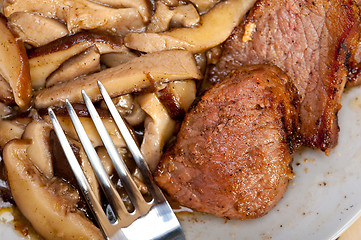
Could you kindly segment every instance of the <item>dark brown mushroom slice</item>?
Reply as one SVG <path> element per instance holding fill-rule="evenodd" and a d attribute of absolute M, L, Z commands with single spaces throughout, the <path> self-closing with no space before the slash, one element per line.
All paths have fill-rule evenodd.
<path fill-rule="evenodd" d="M 171 118 L 175 120 L 179 120 L 183 118 L 186 112 L 180 105 L 176 98 L 169 87 L 170 86 L 165 86 L 165 87 L 157 92 L 157 96 L 163 105 L 166 107 L 169 114 Z"/>
<path fill-rule="evenodd" d="M 43 46 L 29 50 L 28 53 L 29 59 L 35 58 L 41 56 L 47 55 L 52 53 L 68 49 L 77 44 L 81 43 L 88 42 L 92 45 L 96 45 L 99 50 L 102 54 L 109 52 L 116 52 L 120 51 L 124 48 L 122 39 L 118 37 L 115 37 L 105 33 L 101 33 L 91 32 L 86 31 L 75 34 L 63 37 Z"/>
<path fill-rule="evenodd" d="M 164 106 L 167 108 L 168 112 L 172 119 L 177 120 L 181 120 L 184 116 L 195 99 L 196 97 L 196 85 L 194 80 L 187 80 L 183 81 L 176 81 L 169 83 L 165 84 L 165 87 L 157 92 L 157 96 Z"/>
<path fill-rule="evenodd" d="M 90 117 L 90 113 L 89 113 L 85 104 L 83 103 L 73 103 L 72 105 L 74 109 L 74 110 L 78 116 L 79 117 Z M 65 106 L 61 106 L 63 107 L 52 107 L 53 110 L 56 115 L 64 117 L 65 116 L 69 116 L 69 114 Z M 96 109 L 98 113 L 101 118 L 109 118 L 111 117 L 110 112 L 106 109 L 102 108 L 98 108 L 96 105 Z M 48 113 L 47 109 L 43 108 L 45 109 L 39 109 L 39 114 L 41 117 L 42 118 L 47 118 L 45 117 L 49 114 Z"/>
<path fill-rule="evenodd" d="M 50 87 L 56 84 L 62 83 L 75 78 L 83 75 L 87 75 L 101 70 L 100 61 L 100 53 L 96 46 L 94 45 L 85 50 L 85 51 L 78 54 L 72 57 L 66 61 L 55 71 L 49 76 L 46 82 L 46 87 Z"/>
<path fill-rule="evenodd" d="M 84 51 L 88 48 L 94 45 L 98 48 L 100 54 L 119 52 L 124 52 L 126 47 L 124 46 L 121 38 L 111 36 L 107 34 L 101 33 L 82 32 L 77 34 L 72 35 L 61 38 L 41 47 L 32 49 L 28 51 L 31 79 L 33 88 L 38 89 L 43 88 L 49 75 L 61 66 L 68 59 Z"/>

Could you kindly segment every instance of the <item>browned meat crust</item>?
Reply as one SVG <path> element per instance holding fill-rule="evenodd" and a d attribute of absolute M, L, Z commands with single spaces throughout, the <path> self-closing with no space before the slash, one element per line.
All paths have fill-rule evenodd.
<path fill-rule="evenodd" d="M 243 23 L 238 27 L 224 44 L 224 51 L 220 61 L 210 73 L 212 81 L 218 82 L 233 69 L 244 64 L 272 64 L 278 66 L 290 76 L 298 90 L 301 99 L 300 118 L 300 125 L 303 143 L 309 146 L 325 150 L 336 146 L 338 135 L 337 113 L 341 106 L 340 101 L 348 72 L 347 65 L 356 50 L 357 40 L 357 30 L 360 24 L 358 10 L 353 1 L 345 0 L 283 0 L 279 1 L 269 0 L 259 0 Z M 255 30 L 251 36 L 251 40 L 247 41 L 243 38 L 247 24 L 255 24 Z"/>
<path fill-rule="evenodd" d="M 297 93 L 285 74 L 277 67 L 262 65 L 246 66 L 234 71 L 221 83 L 208 90 L 194 108 L 186 116 L 179 133 L 175 144 L 165 153 L 155 174 L 155 178 L 158 184 L 173 197 L 182 204 L 197 210 L 228 218 L 244 219 L 255 218 L 266 214 L 282 197 L 292 176 L 290 165 L 291 157 L 291 149 L 297 135 L 298 111 Z"/>

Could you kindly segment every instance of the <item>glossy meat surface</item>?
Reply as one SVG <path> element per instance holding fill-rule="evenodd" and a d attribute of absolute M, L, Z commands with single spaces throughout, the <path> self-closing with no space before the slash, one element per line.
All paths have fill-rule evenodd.
<path fill-rule="evenodd" d="M 244 64 L 273 64 L 282 69 L 293 81 L 300 95 L 301 106 L 300 111 L 300 124 L 303 144 L 324 150 L 334 147 L 337 142 L 338 134 L 337 113 L 341 106 L 340 102 L 342 93 L 348 76 L 352 76 L 350 67 L 357 65 L 357 49 L 359 22 L 358 10 L 353 1 L 339 0 L 326 1 L 322 0 L 283 0 L 279 1 L 267 0 L 259 0 L 242 24 L 238 27 L 224 44 L 224 51 L 220 61 L 213 69 L 210 74 L 210 79 L 215 82 L 219 81 L 233 69 Z"/>
<path fill-rule="evenodd" d="M 298 98 L 294 87 L 287 77 L 279 68 L 265 65 L 243 66 L 234 71 L 221 83 L 208 90 L 196 105 L 186 116 L 179 133 L 176 142 L 164 155 L 157 169 L 155 179 L 164 190 L 183 205 L 201 211 L 228 218 L 244 219 L 255 218 L 266 214 L 282 197 L 292 176 L 290 165 L 291 159 L 291 150 L 297 134 L 298 108 Z"/>

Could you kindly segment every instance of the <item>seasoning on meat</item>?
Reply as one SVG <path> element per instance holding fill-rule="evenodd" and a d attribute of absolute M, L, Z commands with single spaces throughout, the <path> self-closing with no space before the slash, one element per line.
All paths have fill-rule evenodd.
<path fill-rule="evenodd" d="M 245 66 L 232 72 L 224 81 L 208 90 L 196 105 L 186 116 L 177 137 L 176 143 L 165 153 L 155 174 L 155 178 L 159 185 L 174 198 L 182 204 L 197 210 L 228 218 L 246 219 L 259 217 L 267 213 L 282 197 L 292 176 L 290 165 L 293 146 L 297 139 L 298 109 L 298 95 L 293 85 L 285 74 L 278 67 L 263 65 Z"/>
<path fill-rule="evenodd" d="M 243 23 L 237 28 L 224 44 L 224 51 L 220 61 L 211 72 L 210 80 L 217 82 L 225 76 L 233 69 L 244 64 L 273 64 L 284 70 L 293 81 L 300 95 L 301 106 L 300 111 L 300 122 L 303 144 L 324 150 L 334 147 L 337 143 L 338 134 L 337 113 L 341 106 L 340 102 L 349 69 L 347 62 L 355 49 L 358 41 L 356 31 L 360 26 L 358 11 L 353 1 L 339 0 L 326 1 L 322 0 L 283 0 L 279 1 L 269 0 L 262 0 L 257 2 Z M 252 40 L 243 41 L 245 26 L 250 23 L 256 24 L 256 29 L 252 36 Z"/>

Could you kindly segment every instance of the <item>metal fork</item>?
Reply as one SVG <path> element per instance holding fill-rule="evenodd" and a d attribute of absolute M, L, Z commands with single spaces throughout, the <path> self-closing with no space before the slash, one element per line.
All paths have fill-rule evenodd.
<path fill-rule="evenodd" d="M 115 240 L 120 239 L 134 239 L 138 240 L 147 239 L 184 239 L 184 235 L 181 227 L 175 215 L 160 189 L 153 181 L 153 177 L 142 155 L 136 142 L 130 132 L 124 120 L 119 114 L 110 97 L 102 84 L 98 80 L 98 85 L 102 96 L 134 159 L 142 175 L 144 183 L 152 197 L 151 201 L 148 203 L 138 189 L 130 174 L 128 169 L 119 154 L 89 97 L 84 90 L 82 92 L 83 98 L 96 128 L 100 136 L 127 193 L 134 207 L 134 211 L 129 213 L 117 191 L 112 183 L 101 162 L 70 102 L 66 99 L 66 106 L 76 131 L 96 175 L 98 181 L 111 207 L 116 219 L 115 221 L 110 221 L 104 211 L 100 203 L 96 198 L 75 156 L 63 131 L 52 109 L 48 107 L 48 111 L 56 133 L 74 174 L 79 184 L 81 190 L 101 229 L 107 239 Z"/>

